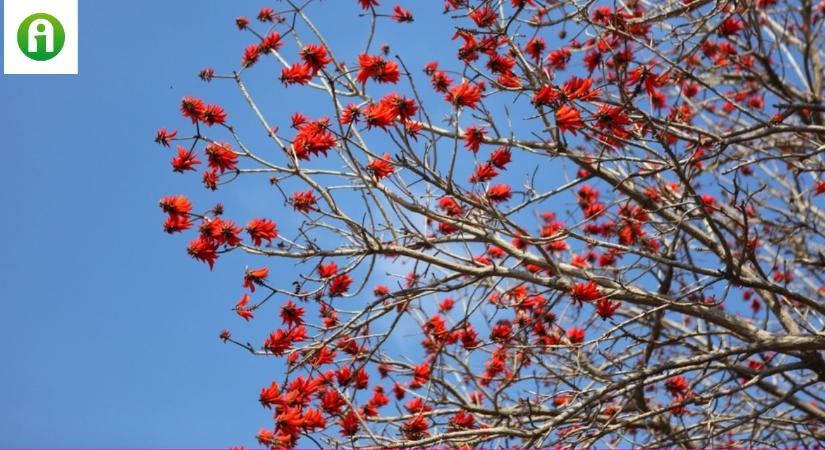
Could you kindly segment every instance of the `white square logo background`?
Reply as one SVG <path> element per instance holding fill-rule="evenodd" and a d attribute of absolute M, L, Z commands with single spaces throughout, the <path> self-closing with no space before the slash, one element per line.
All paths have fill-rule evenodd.
<path fill-rule="evenodd" d="M 78 74 L 78 46 L 79 42 L 78 17 L 78 0 L 3 0 L 3 37 L 3 70 L 3 74 Z M 20 25 L 27 17 L 36 13 L 47 13 L 58 19 L 64 28 L 65 34 L 65 45 L 58 55 L 48 61 L 36 61 L 25 56 L 18 46 L 17 39 L 17 32 Z"/>

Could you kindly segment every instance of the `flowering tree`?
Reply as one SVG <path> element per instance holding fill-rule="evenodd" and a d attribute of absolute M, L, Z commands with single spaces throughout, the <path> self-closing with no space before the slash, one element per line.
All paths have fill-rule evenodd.
<path fill-rule="evenodd" d="M 416 1 L 418 9 L 440 9 L 452 22 L 454 57 L 413 68 L 379 41 L 419 13 L 373 0 L 283 1 L 235 24 L 252 39 L 234 73 L 203 69 L 200 78 L 236 88 L 272 144 L 262 149 L 247 145 L 222 108 L 192 96 L 182 99 L 181 112 L 193 125 L 193 133 L 159 130 L 157 143 L 178 145 L 172 169 L 182 173 L 203 167 L 202 184 L 214 191 L 244 176 L 272 186 L 273 198 L 283 198 L 283 213 L 301 217 L 287 226 L 275 216 L 230 219 L 222 206 L 196 208 L 181 194 L 161 199 L 167 233 L 193 232 L 188 253 L 211 267 L 226 252 L 246 252 L 250 261 L 234 311 L 244 319 L 279 323 L 267 336 L 237 338 L 225 330 L 220 338 L 254 354 L 283 359 L 285 370 L 261 390 L 259 401 L 275 419 L 256 439 L 272 447 L 303 445 L 359 447 L 484 446 L 812 447 L 824 440 L 825 332 L 825 215 L 823 65 L 825 2 L 763 0 L 667 1 L 448 0 L 442 5 Z M 280 76 L 265 88 L 318 91 L 329 96 L 327 115 L 308 117 L 299 104 L 279 105 L 292 119 L 266 117 L 245 81 L 268 57 Z M 369 34 L 359 53 L 338 54 L 335 31 L 321 29 L 310 17 L 333 13 L 360 23 Z M 297 263 L 302 275 L 294 281 L 270 276 L 270 267 Z M 356 5 L 361 13 L 344 17 Z"/>

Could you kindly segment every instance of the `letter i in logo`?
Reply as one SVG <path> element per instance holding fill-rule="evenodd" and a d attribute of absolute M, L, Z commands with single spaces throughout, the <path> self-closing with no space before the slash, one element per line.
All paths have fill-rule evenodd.
<path fill-rule="evenodd" d="M 56 56 L 62 50 L 65 40 L 65 32 L 61 23 L 54 16 L 44 13 L 38 13 L 28 16 L 20 25 L 17 35 L 17 39 L 19 47 L 23 54 L 29 58 L 36 61 L 46 61 Z"/>

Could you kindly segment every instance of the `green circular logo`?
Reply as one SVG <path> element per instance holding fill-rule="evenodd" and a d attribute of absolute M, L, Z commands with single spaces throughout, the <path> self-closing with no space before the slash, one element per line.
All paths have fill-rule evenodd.
<path fill-rule="evenodd" d="M 45 61 L 53 58 L 59 54 L 63 47 L 65 42 L 65 32 L 61 23 L 54 16 L 44 13 L 37 13 L 31 15 L 24 20 L 18 28 L 17 39 L 19 47 L 25 56 L 33 60 L 38 61 Z"/>

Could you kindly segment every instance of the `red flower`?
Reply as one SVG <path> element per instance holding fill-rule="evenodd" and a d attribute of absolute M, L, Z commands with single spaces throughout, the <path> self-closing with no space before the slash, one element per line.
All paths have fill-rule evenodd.
<path fill-rule="evenodd" d="M 342 417 L 338 422 L 338 424 L 341 428 L 340 433 L 342 436 L 349 437 L 354 436 L 358 431 L 360 427 L 358 417 L 354 411 L 350 410 L 347 414 Z M 363 2 L 371 0 L 359 0 Z"/>
<path fill-rule="evenodd" d="M 360 108 L 355 104 L 350 104 L 345 107 L 343 112 L 340 118 L 340 123 L 344 125 L 348 125 L 352 123 L 357 123 L 362 115 Z"/>
<path fill-rule="evenodd" d="M 444 71 L 438 71 L 431 76 L 431 82 L 433 87 L 437 92 L 442 93 L 446 93 L 453 81 Z"/>
<path fill-rule="evenodd" d="M 359 66 L 359 71 L 356 77 L 360 83 L 365 84 L 367 80 L 371 78 L 378 83 L 397 83 L 400 78 L 400 72 L 398 67 L 394 62 L 385 60 L 381 55 L 371 55 L 363 54 L 358 56 Z"/>
<path fill-rule="evenodd" d="M 292 145 L 292 149 L 297 157 L 304 160 L 309 160 L 310 154 L 316 156 L 322 152 L 326 157 L 328 151 L 337 145 L 338 143 L 334 135 L 327 129 L 329 124 L 328 119 L 324 118 L 299 126 L 299 131 L 293 140 Z"/>
<path fill-rule="evenodd" d="M 665 385 L 666 390 L 673 396 L 683 395 L 689 391 L 690 387 L 688 382 L 686 378 L 682 376 L 676 376 L 670 378 L 666 380 Z"/>
<path fill-rule="evenodd" d="M 475 153 L 479 152 L 480 145 L 487 133 L 485 127 L 478 127 L 474 125 L 466 129 L 464 137 L 465 147 Z"/>
<path fill-rule="evenodd" d="M 297 436 L 303 424 L 303 421 L 301 415 L 301 406 L 296 406 L 294 407 L 287 407 L 279 414 L 275 415 L 276 427 L 280 432 L 291 436 Z"/>
<path fill-rule="evenodd" d="M 220 245 L 225 244 L 232 247 L 237 246 L 242 241 L 237 235 L 242 232 L 242 228 L 236 227 L 233 221 L 229 220 L 222 220 L 220 217 L 213 220 L 204 219 L 204 222 L 201 228 L 202 235 L 215 241 L 216 245 Z"/>
<path fill-rule="evenodd" d="M 259 45 L 259 51 L 262 53 L 266 53 L 272 51 L 278 51 L 283 44 L 282 37 L 278 32 L 272 32 L 263 39 Z"/>
<path fill-rule="evenodd" d="M 175 172 L 182 173 L 186 171 L 195 171 L 194 166 L 199 164 L 202 162 L 196 159 L 197 155 L 194 150 L 187 150 L 181 146 L 177 146 L 178 156 L 171 160 L 171 164 Z"/>
<path fill-rule="evenodd" d="M 532 38 L 526 43 L 525 48 L 525 52 L 537 63 L 541 60 L 541 55 L 546 48 L 545 40 L 542 37 L 538 36 L 533 38 Z"/>
<path fill-rule="evenodd" d="M 258 45 L 254 44 L 250 44 L 245 50 L 242 59 L 242 67 L 250 67 L 256 63 L 259 59 L 260 53 Z"/>
<path fill-rule="evenodd" d="M 300 56 L 307 66 L 312 69 L 313 75 L 316 74 L 333 60 L 329 57 L 328 57 L 326 49 L 322 46 L 312 44 L 308 44 L 301 49 Z"/>
<path fill-rule="evenodd" d="M 449 196 L 445 196 L 438 200 L 438 204 L 439 208 L 443 210 L 447 216 L 459 216 L 463 214 L 463 212 L 460 206 L 454 197 Z"/>
<path fill-rule="evenodd" d="M 560 99 L 560 94 L 558 90 L 552 85 L 547 84 L 534 93 L 531 100 L 534 105 L 539 106 L 547 106 Z"/>
<path fill-rule="evenodd" d="M 238 160 L 238 156 L 229 144 L 223 143 L 214 143 L 209 145 L 205 148 L 205 152 L 208 158 L 208 164 L 212 169 L 219 170 L 222 175 L 227 170 L 235 170 Z"/>
<path fill-rule="evenodd" d="M 344 273 L 333 278 L 329 286 L 329 291 L 328 293 L 330 297 L 340 296 L 348 291 L 349 287 L 354 280 L 348 275 Z"/>
<path fill-rule="evenodd" d="M 265 341 L 263 347 L 268 351 L 277 356 L 281 356 L 286 350 L 290 348 L 293 342 L 293 338 L 290 332 L 286 332 L 280 329 L 275 332 L 270 333 L 269 337 Z"/>
<path fill-rule="evenodd" d="M 255 246 L 261 246 L 263 240 L 267 240 L 270 245 L 273 239 L 277 238 L 278 234 L 275 223 L 268 219 L 253 219 L 247 225 L 246 230 L 249 234 Z"/>
<path fill-rule="evenodd" d="M 376 159 L 371 161 L 367 166 L 367 170 L 371 172 L 373 176 L 377 180 L 384 178 L 394 173 L 394 168 L 390 162 L 391 159 L 389 153 L 385 153 L 382 159 Z"/>
<path fill-rule="evenodd" d="M 380 6 L 378 0 L 358 0 L 358 1 L 360 5 L 363 10 L 366 10 L 373 6 Z"/>
<path fill-rule="evenodd" d="M 418 440 L 429 436 L 428 430 L 430 426 L 428 419 L 425 417 L 420 415 L 416 415 L 407 420 L 400 428 L 400 430 L 404 435 L 407 440 Z"/>
<path fill-rule="evenodd" d="M 478 183 L 490 181 L 494 178 L 499 175 L 492 164 L 488 163 L 484 163 L 477 166 L 475 171 L 473 175 L 471 176 L 469 181 L 472 183 Z"/>
<path fill-rule="evenodd" d="M 568 100 L 578 99 L 588 101 L 595 99 L 600 91 L 596 90 L 589 90 L 593 82 L 592 78 L 580 78 L 573 76 L 561 87 L 562 91 L 567 99 Z"/>
<path fill-rule="evenodd" d="M 469 16 L 476 24 L 479 28 L 486 28 L 492 26 L 495 22 L 498 17 L 498 15 L 493 9 L 487 6 L 481 8 L 477 8 L 470 13 Z"/>
<path fill-rule="evenodd" d="M 608 298 L 604 297 L 595 302 L 595 306 L 597 314 L 603 319 L 606 319 L 612 317 L 616 310 L 621 306 L 621 302 L 611 302 Z"/>
<path fill-rule="evenodd" d="M 271 8 L 265 7 L 259 11 L 257 18 L 260 22 L 273 22 L 275 17 L 275 13 Z"/>
<path fill-rule="evenodd" d="M 186 216 L 192 209 L 192 204 L 185 196 L 181 195 L 175 196 L 166 196 L 161 199 L 160 206 L 163 211 L 171 216 Z"/>
<path fill-rule="evenodd" d="M 155 142 L 162 145 L 162 146 L 169 147 L 169 141 L 174 139 L 177 134 L 177 130 L 168 133 L 166 128 L 161 128 L 157 133 L 155 138 Z"/>
<path fill-rule="evenodd" d="M 171 234 L 183 231 L 192 227 L 193 224 L 188 216 L 173 215 L 168 217 L 165 221 L 163 225 L 164 231 Z"/>
<path fill-rule="evenodd" d="M 317 429 L 326 429 L 326 421 L 322 415 L 321 411 L 310 408 L 307 408 L 304 412 L 302 416 L 302 429 L 306 432 L 311 432 Z"/>
<path fill-rule="evenodd" d="M 723 22 L 718 26 L 717 31 L 720 36 L 728 37 L 737 34 L 744 29 L 744 24 L 732 16 L 730 16 Z"/>
<path fill-rule="evenodd" d="M 585 330 L 580 328 L 573 327 L 569 329 L 566 334 L 568 338 L 571 342 L 575 344 L 580 343 L 584 340 L 585 336 Z"/>
<path fill-rule="evenodd" d="M 819 181 L 817 182 L 816 182 L 814 187 L 815 195 L 821 195 L 825 194 L 825 181 Z"/>
<path fill-rule="evenodd" d="M 247 28 L 249 24 L 249 19 L 246 17 L 240 17 L 236 18 L 235 23 L 237 27 L 239 30 L 243 30 Z"/>
<path fill-rule="evenodd" d="M 562 104 L 555 113 L 556 124 L 561 132 L 569 131 L 574 135 L 576 135 L 576 129 L 583 127 L 584 125 L 578 110 L 566 104 Z"/>
<path fill-rule="evenodd" d="M 305 85 L 311 80 L 313 76 L 311 68 L 305 64 L 294 63 L 291 67 L 283 68 L 280 78 L 281 82 L 286 86 L 293 84 Z"/>
<path fill-rule="evenodd" d="M 399 23 L 405 23 L 413 22 L 413 16 L 411 11 L 403 9 L 399 5 L 395 5 L 393 9 L 394 13 L 391 17 L 391 19 Z"/>
<path fill-rule="evenodd" d="M 507 164 L 511 163 L 511 152 L 509 148 L 505 147 L 500 147 L 492 153 L 490 157 L 490 163 L 496 167 L 503 170 L 505 169 Z"/>
<path fill-rule="evenodd" d="M 270 408 L 274 405 L 281 402 L 281 398 L 279 386 L 274 380 L 269 387 L 262 388 L 259 396 L 259 400 L 262 405 L 266 408 Z"/>
<path fill-rule="evenodd" d="M 264 446 L 269 447 L 274 440 L 274 433 L 262 427 L 256 437 L 259 443 Z"/>
<path fill-rule="evenodd" d="M 299 326 L 303 324 L 303 316 L 305 312 L 304 308 L 299 307 L 294 303 L 290 300 L 282 306 L 281 310 L 280 315 L 284 324 L 291 328 L 295 326 Z"/>
<path fill-rule="evenodd" d="M 563 70 L 566 66 L 569 61 L 571 56 L 571 52 L 565 48 L 560 49 L 550 53 L 547 58 L 548 60 L 548 64 L 553 68 L 559 70 Z"/>
<path fill-rule="evenodd" d="M 191 119 L 193 123 L 201 120 L 205 109 L 205 106 L 202 100 L 195 98 L 187 96 L 182 99 L 180 108 L 183 116 Z"/>
<path fill-rule="evenodd" d="M 589 282 L 585 283 L 576 283 L 571 290 L 571 296 L 574 302 L 578 303 L 580 307 L 584 302 L 591 302 L 599 299 L 603 297 L 602 293 L 600 292 L 597 284 L 593 282 Z"/>
<path fill-rule="evenodd" d="M 189 255 L 195 259 L 201 261 L 208 263 L 210 270 L 213 268 L 215 261 L 218 257 L 216 244 L 212 240 L 206 239 L 201 235 L 199 238 L 190 242 L 187 248 Z"/>
<path fill-rule="evenodd" d="M 459 413 L 453 416 L 449 419 L 448 428 L 450 430 L 466 430 L 475 428 L 475 417 L 471 414 L 464 411 L 460 411 Z"/>
<path fill-rule="evenodd" d="M 476 84 L 470 85 L 466 79 L 461 84 L 453 87 L 444 98 L 457 107 L 468 107 L 476 110 L 477 103 L 481 100 L 481 94 L 482 90 L 480 86 Z"/>
<path fill-rule="evenodd" d="M 394 107 L 387 103 L 381 102 L 377 104 L 370 104 L 364 108 L 364 117 L 368 128 L 378 127 L 386 130 L 387 126 L 391 125 L 397 116 L 397 114 Z"/>
<path fill-rule="evenodd" d="M 202 117 L 203 122 L 208 126 L 211 126 L 215 124 L 224 124 L 227 117 L 227 115 L 223 108 L 217 105 L 207 105 L 204 110 Z"/>
<path fill-rule="evenodd" d="M 424 363 L 414 367 L 413 370 L 413 379 L 410 383 L 410 388 L 417 389 L 421 387 L 429 381 L 431 373 L 431 369 L 428 363 Z"/>
<path fill-rule="evenodd" d="M 455 300 L 451 298 L 445 298 L 439 305 L 439 310 L 442 312 L 448 312 L 453 309 L 455 302 Z"/>
<path fill-rule="evenodd" d="M 250 302 L 250 298 L 248 294 L 244 293 L 241 299 L 236 303 L 235 308 L 236 313 L 245 320 L 247 321 L 255 317 L 252 311 L 245 306 Z"/>
<path fill-rule="evenodd" d="M 217 186 L 218 178 L 216 169 L 212 169 L 204 172 L 202 180 L 204 184 L 208 189 L 213 190 L 217 190 Z"/>
<path fill-rule="evenodd" d="M 414 100 L 406 98 L 398 94 L 392 93 L 381 99 L 380 103 L 385 104 L 391 109 L 394 116 L 397 116 L 400 121 L 407 121 L 417 113 L 418 108 Z"/>
<path fill-rule="evenodd" d="M 490 187 L 487 191 L 486 196 L 490 201 L 495 203 L 507 201 L 512 197 L 511 188 L 509 185 L 500 184 Z"/>
<path fill-rule="evenodd" d="M 373 290 L 373 294 L 377 297 L 383 297 L 389 295 L 390 291 L 388 290 L 390 289 L 383 285 L 377 285 Z"/>
<path fill-rule="evenodd" d="M 338 266 L 333 261 L 328 264 L 324 265 L 325 264 L 320 264 L 317 269 L 318 274 L 322 278 L 331 278 L 336 274 L 338 270 Z"/>
<path fill-rule="evenodd" d="M 316 209 L 315 207 L 317 200 L 315 197 L 312 189 L 305 192 L 294 192 L 293 194 L 292 201 L 293 207 L 296 211 L 300 211 L 306 213 Z"/>
<path fill-rule="evenodd" d="M 263 268 L 251 270 L 247 270 L 244 277 L 243 288 L 249 288 L 251 292 L 255 292 L 255 285 L 262 285 L 264 280 L 268 277 L 269 271 L 269 267 L 263 267 Z"/>

